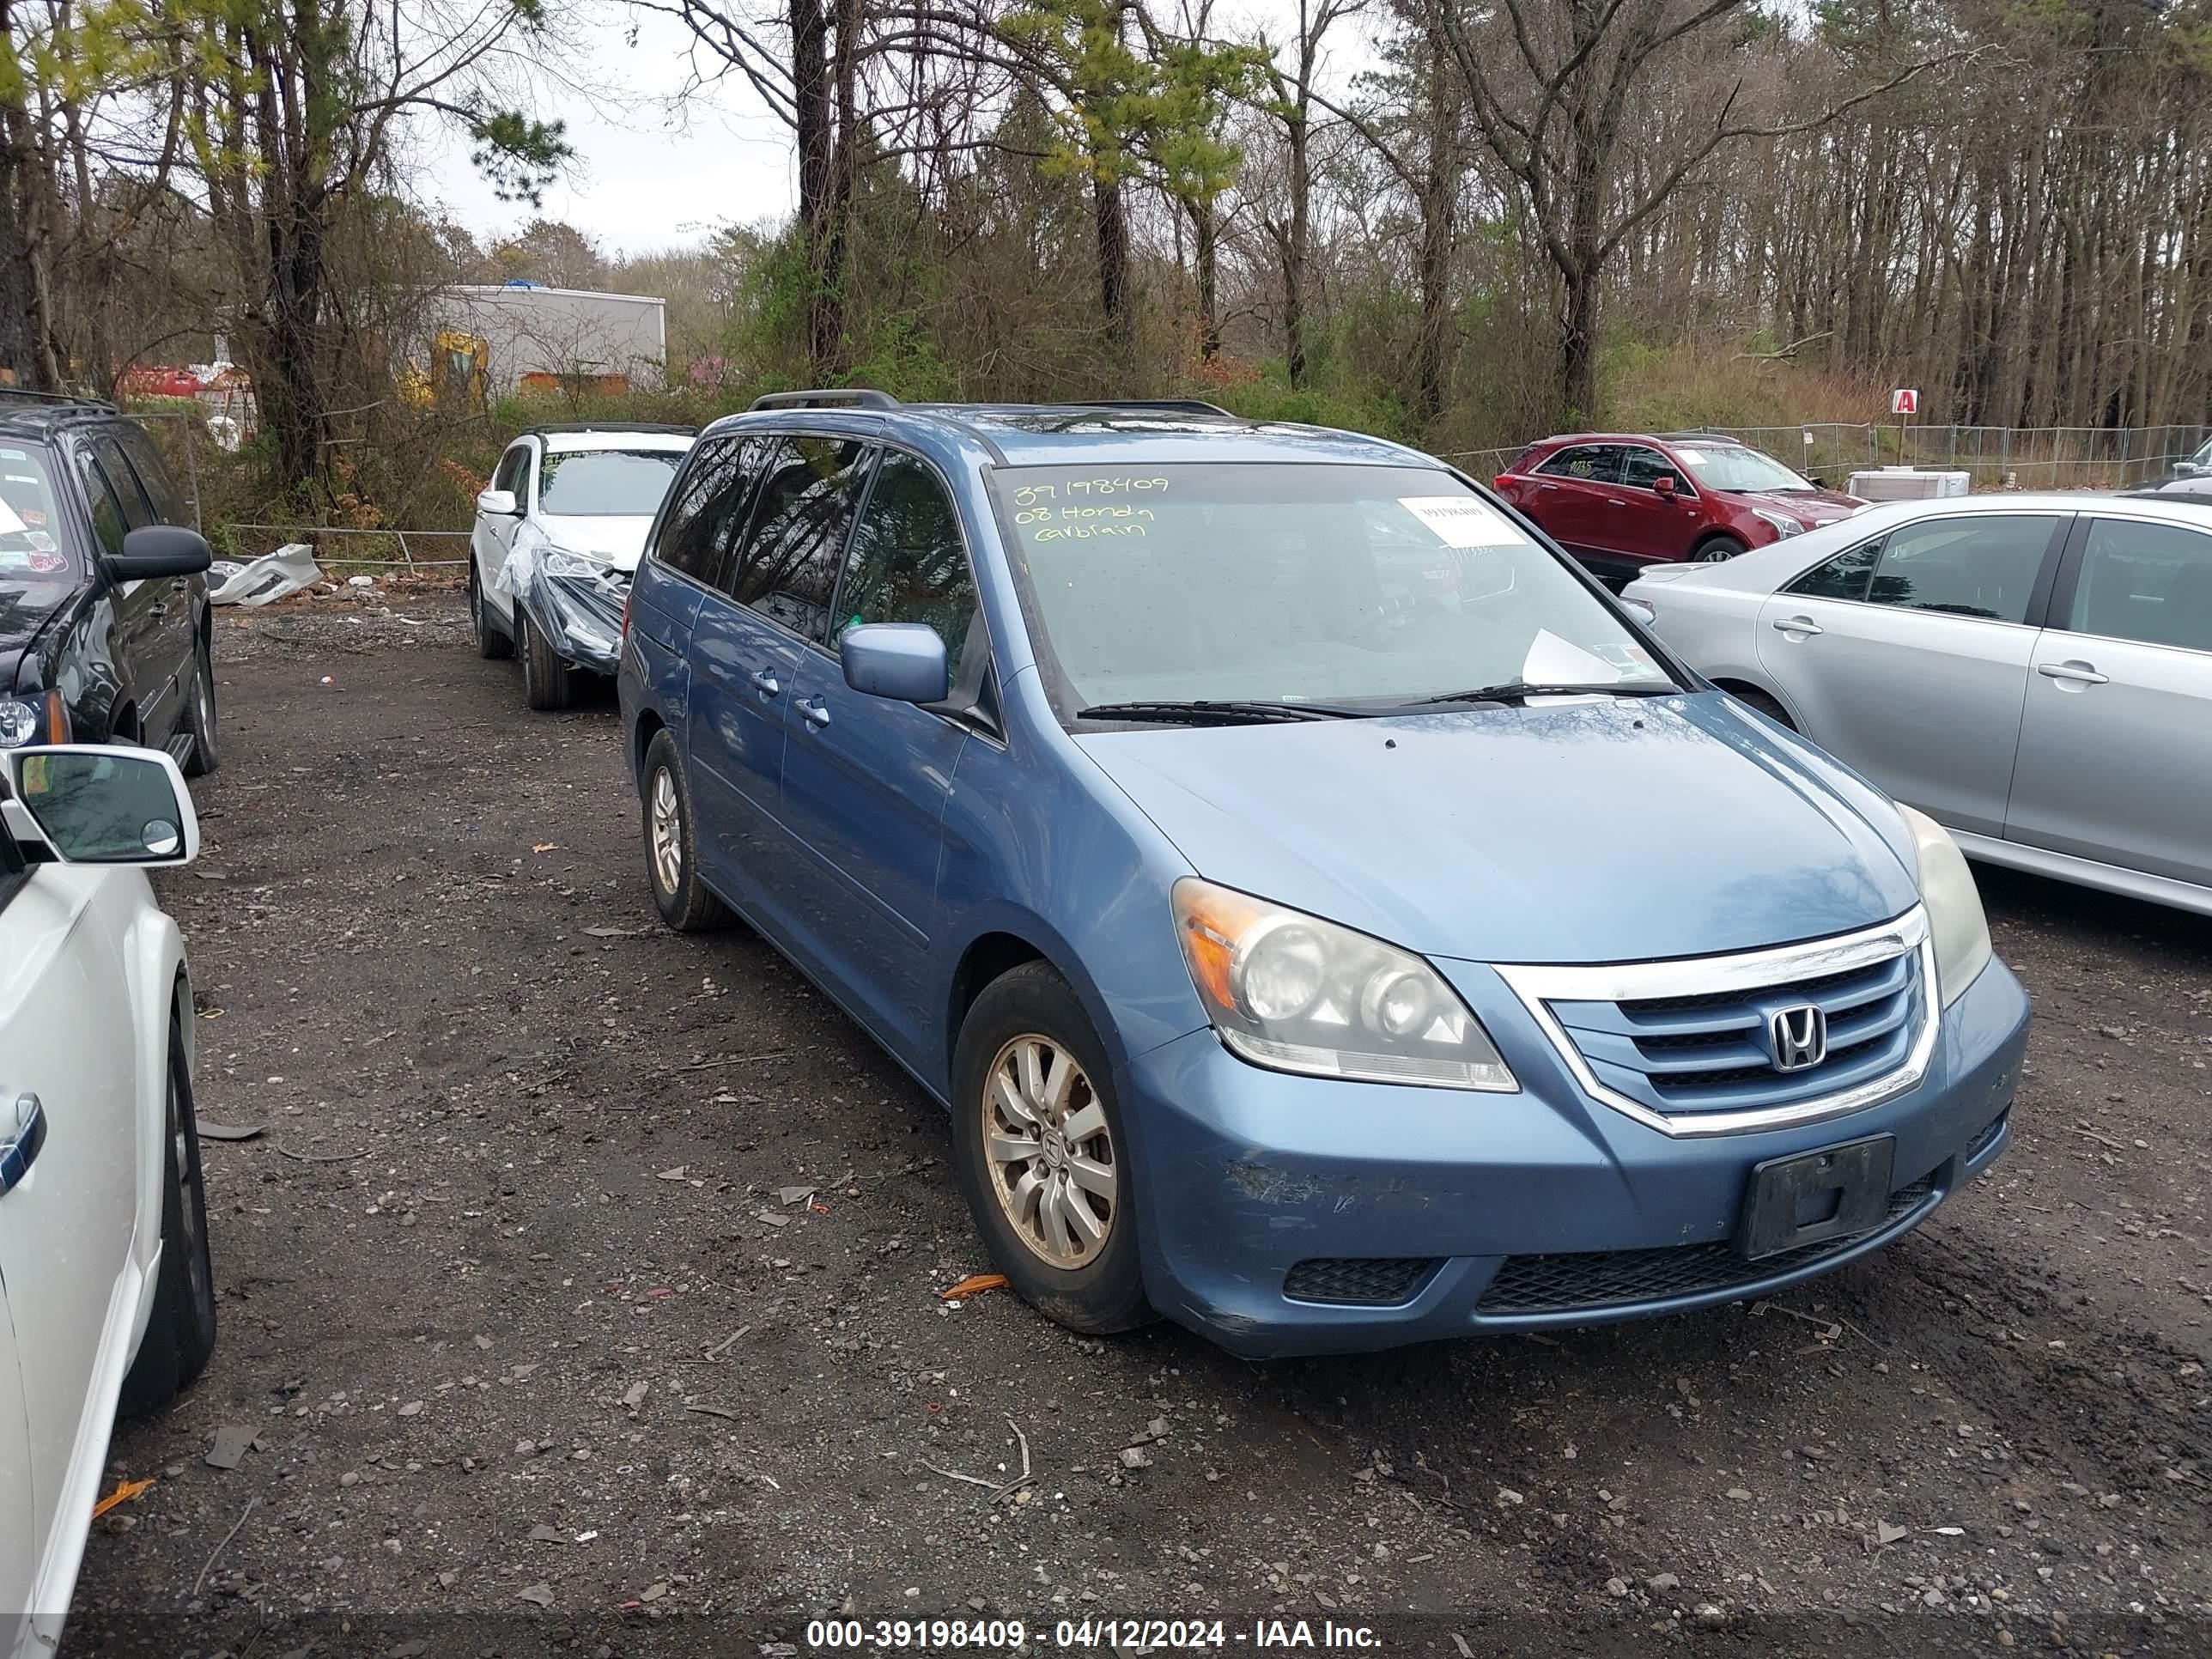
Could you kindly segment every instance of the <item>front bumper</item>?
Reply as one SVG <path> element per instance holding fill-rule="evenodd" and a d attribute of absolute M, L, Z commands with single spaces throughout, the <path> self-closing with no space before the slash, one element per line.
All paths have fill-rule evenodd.
<path fill-rule="evenodd" d="M 1158 1310 L 1241 1354 L 1257 1357 L 1364 1350 L 1473 1333 L 1589 1325 L 1648 1316 L 1770 1293 L 1837 1267 L 1908 1231 L 2009 1145 L 2006 1117 L 2020 1075 L 2029 1005 L 2011 972 L 1995 960 L 1947 1010 L 1927 1073 L 1909 1092 L 1848 1116 L 1754 1133 L 1676 1139 L 1589 1098 L 1527 1015 L 1480 1010 L 1520 1076 L 1520 1094 L 1492 1095 L 1292 1076 L 1256 1068 L 1227 1054 L 1210 1029 L 1191 1033 L 1134 1059 L 1117 1073 L 1121 1114 L 1136 1158 L 1139 1228 L 1147 1290 Z M 1887 1219 L 1866 1234 L 1753 1263 L 1729 1250 L 1754 1164 L 1879 1133 L 1894 1136 L 1894 1199 Z M 1307 1300 L 1348 1291 L 1393 1298 L 1381 1303 Z M 1361 1264 L 1403 1263 L 1393 1272 L 1356 1272 Z"/>
<path fill-rule="evenodd" d="M 509 556 L 495 584 L 526 613 L 530 623 L 563 661 L 575 666 L 609 675 L 617 672 L 621 651 L 623 611 L 633 577 L 631 573 L 611 568 L 592 577 L 556 574 L 547 568 L 544 558 L 538 550 L 519 550 Z"/>

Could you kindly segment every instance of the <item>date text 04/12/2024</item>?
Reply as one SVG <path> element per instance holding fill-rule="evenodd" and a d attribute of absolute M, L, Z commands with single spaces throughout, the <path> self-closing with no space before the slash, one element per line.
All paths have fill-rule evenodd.
<path fill-rule="evenodd" d="M 1221 1619 L 1088 1619 L 1057 1620 L 1049 1629 L 1050 1645 L 1058 1649 L 1139 1653 L 1231 1648 L 1380 1650 L 1382 1637 L 1370 1626 L 1321 1620 L 1267 1619 L 1238 1626 Z M 1018 1620 L 812 1620 L 805 1632 L 810 1650 L 877 1651 L 904 1650 L 935 1652 L 967 1648 L 1016 1651 L 1046 1644 L 1048 1631 Z"/>

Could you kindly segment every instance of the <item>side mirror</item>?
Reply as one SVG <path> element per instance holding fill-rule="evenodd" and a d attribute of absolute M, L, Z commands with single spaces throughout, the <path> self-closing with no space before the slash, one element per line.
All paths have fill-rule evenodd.
<path fill-rule="evenodd" d="M 521 511 L 518 498 L 512 490 L 488 489 L 477 494 L 476 503 L 478 512 L 489 516 L 518 516 Z"/>
<path fill-rule="evenodd" d="M 1662 474 L 1655 479 L 1653 487 L 1656 494 L 1663 500 L 1672 500 L 1676 496 L 1678 489 L 1676 480 L 1673 476 Z"/>
<path fill-rule="evenodd" d="M 196 811 L 177 763 L 164 751 L 117 745 L 58 745 L 3 750 L 11 795 L 62 862 L 70 864 L 168 866 L 186 864 L 198 855 L 199 836 Z"/>
<path fill-rule="evenodd" d="M 840 657 L 845 679 L 850 687 L 866 695 L 920 704 L 941 702 L 950 695 L 949 668 L 945 645 L 933 628 L 922 623 L 863 623 L 848 628 L 840 641 Z"/>
<path fill-rule="evenodd" d="M 122 552 L 102 556 L 102 568 L 110 582 L 120 583 L 136 580 L 191 575 L 208 572 L 213 560 L 210 545 L 199 533 L 185 526 L 150 524 L 126 532 Z"/>

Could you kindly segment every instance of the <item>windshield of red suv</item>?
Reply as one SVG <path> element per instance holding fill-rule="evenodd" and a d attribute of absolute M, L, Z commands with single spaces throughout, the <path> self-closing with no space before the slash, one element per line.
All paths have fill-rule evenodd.
<path fill-rule="evenodd" d="M 63 538 L 64 526 L 57 509 L 51 462 L 44 449 L 0 443 L 0 580 L 14 585 L 35 580 L 75 580 L 74 567 Z"/>
<path fill-rule="evenodd" d="M 1808 491 L 1818 488 L 1767 454 L 1742 446 L 1730 445 L 1700 447 L 1676 445 L 1674 452 L 1701 486 L 1722 491 Z"/>
<path fill-rule="evenodd" d="M 1474 687 L 1519 683 L 1669 684 L 1669 677 L 1608 605 L 1505 515 L 1445 471 L 1425 468 L 1337 464 L 1191 463 L 1140 466 L 1120 463 L 1004 468 L 992 477 L 1042 655 L 1056 665 L 1055 698 L 1069 708 L 1127 702 L 1247 701 L 1402 705 Z"/>

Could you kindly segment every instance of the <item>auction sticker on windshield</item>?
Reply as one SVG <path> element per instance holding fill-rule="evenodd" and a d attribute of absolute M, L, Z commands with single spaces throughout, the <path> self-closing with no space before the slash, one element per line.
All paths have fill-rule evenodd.
<path fill-rule="evenodd" d="M 1451 548 L 1463 550 L 1509 546 L 1534 546 L 1531 539 L 1480 498 L 1469 495 L 1399 497 L 1399 504 L 1417 518 Z"/>

